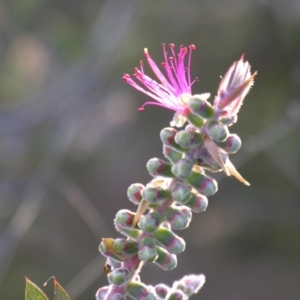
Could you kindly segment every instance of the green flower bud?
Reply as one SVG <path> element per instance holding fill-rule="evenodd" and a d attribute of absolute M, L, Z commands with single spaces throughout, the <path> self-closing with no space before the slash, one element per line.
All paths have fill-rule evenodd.
<path fill-rule="evenodd" d="M 160 299 L 165 299 L 165 298 L 168 293 L 170 289 L 167 285 L 163 284 L 158 284 L 155 286 L 155 290 L 157 295 Z"/>
<path fill-rule="evenodd" d="M 110 284 L 118 285 L 122 285 L 128 282 L 130 278 L 130 272 L 125 268 L 119 268 L 115 270 L 114 270 L 110 273 L 109 273 L 107 277 Z"/>
<path fill-rule="evenodd" d="M 138 224 L 141 230 L 148 233 L 153 233 L 159 226 L 161 224 L 162 218 L 160 214 L 156 212 L 150 212 L 150 213 L 144 216 L 142 216 Z"/>
<path fill-rule="evenodd" d="M 191 195 L 191 187 L 182 182 L 175 182 L 172 186 L 171 188 L 172 192 L 172 196 L 173 200 L 178 202 L 180 203 L 184 203 L 188 201 L 190 199 Z"/>
<path fill-rule="evenodd" d="M 142 198 L 141 192 L 142 192 L 145 187 L 144 185 L 139 183 L 134 183 L 136 184 L 132 184 L 128 187 L 127 194 L 127 195 L 130 201 L 135 204 L 139 204 Z"/>
<path fill-rule="evenodd" d="M 149 290 L 149 287 L 144 284 L 140 282 L 135 281 L 131 281 L 128 285 L 127 288 L 127 292 L 130 297 L 134 300 L 157 300 L 157 298 L 155 294 Z"/>
<path fill-rule="evenodd" d="M 233 154 L 237 152 L 240 148 L 242 143 L 241 140 L 238 135 L 234 134 L 229 134 L 227 138 L 224 142 L 216 143 L 217 145 L 229 154 Z"/>
<path fill-rule="evenodd" d="M 178 151 L 171 147 L 166 145 L 163 145 L 163 152 L 164 156 L 168 159 L 173 163 L 177 162 L 179 160 L 183 157 L 183 153 Z"/>
<path fill-rule="evenodd" d="M 157 158 L 154 158 L 149 160 L 146 167 L 150 175 L 154 177 L 159 176 L 170 177 L 174 177 L 171 170 L 171 164 L 166 162 L 162 160 Z"/>
<path fill-rule="evenodd" d="M 197 132 L 189 132 L 185 130 L 181 130 L 176 134 L 175 139 L 176 142 L 183 147 L 188 149 L 192 147 L 194 147 L 201 144 L 203 140 L 201 135 Z"/>
<path fill-rule="evenodd" d="M 101 254 L 104 256 L 108 258 L 110 258 L 114 260 L 119 262 L 123 262 L 125 259 L 124 257 L 120 257 L 116 254 L 112 253 L 106 246 L 104 243 L 105 242 L 101 242 L 98 248 Z"/>
<path fill-rule="evenodd" d="M 146 262 L 150 262 L 150 263 L 156 260 L 157 258 L 157 252 L 155 246 L 154 248 L 150 246 L 145 246 L 141 248 L 138 253 L 138 256 L 140 260 Z"/>
<path fill-rule="evenodd" d="M 115 239 L 112 245 L 112 247 L 114 251 L 114 253 L 118 254 L 120 256 L 129 257 L 134 255 L 137 254 L 138 250 L 138 246 L 136 242 L 134 241 L 117 238 L 119 239 Z"/>
<path fill-rule="evenodd" d="M 194 95 L 190 98 L 189 102 L 189 106 L 192 112 L 205 119 L 208 119 L 214 116 L 214 110 L 210 103 L 205 100 L 202 95 Z"/>
<path fill-rule="evenodd" d="M 154 234 L 154 236 L 158 242 L 166 248 L 170 253 L 174 254 L 178 254 L 184 251 L 185 247 L 185 241 L 170 230 L 164 227 L 160 227 Z"/>
<path fill-rule="evenodd" d="M 156 248 L 158 256 L 155 262 L 155 264 L 156 264 L 166 271 L 174 269 L 177 265 L 177 256 L 173 254 L 170 253 L 161 247 L 157 246 L 156 247 Z"/>
<path fill-rule="evenodd" d="M 188 177 L 191 173 L 193 165 L 193 161 L 191 159 L 187 158 L 183 158 L 177 162 L 172 166 L 172 173 L 179 179 L 183 180 Z"/>
<path fill-rule="evenodd" d="M 174 139 L 177 132 L 177 130 L 171 127 L 167 127 L 169 128 L 164 128 L 160 133 L 160 137 L 164 145 L 169 146 L 179 151 L 180 152 L 184 152 L 187 150 L 183 148 L 175 142 L 175 139 Z"/>
<path fill-rule="evenodd" d="M 206 210 L 206 209 L 208 205 L 208 198 L 200 194 L 196 194 L 192 193 L 192 195 L 188 201 L 184 203 L 184 205 L 190 208 L 191 208 L 194 213 L 198 213 Z"/>
<path fill-rule="evenodd" d="M 170 190 L 165 190 L 158 186 L 156 187 L 149 186 L 144 189 L 142 193 L 143 198 L 149 202 L 149 203 L 153 204 L 163 200 L 165 200 L 171 197 L 171 193 Z"/>
<path fill-rule="evenodd" d="M 205 121 L 204 119 L 196 115 L 191 112 L 190 111 L 186 117 L 189 122 L 194 126 L 198 128 L 200 128 L 204 125 Z"/>
<path fill-rule="evenodd" d="M 139 259 L 145 262 L 153 262 L 157 257 L 156 244 L 154 239 L 150 237 L 143 237 L 139 242 L 139 248 L 138 255 Z"/>
<path fill-rule="evenodd" d="M 225 141 L 229 133 L 227 126 L 224 125 L 216 121 L 209 121 L 207 125 L 207 133 L 210 138 L 216 142 L 221 142 Z"/>
<path fill-rule="evenodd" d="M 182 291 L 178 290 L 171 292 L 166 299 L 167 300 L 185 300 L 186 298 L 186 297 Z"/>
<path fill-rule="evenodd" d="M 117 230 L 120 231 L 124 228 L 132 228 L 132 224 L 135 214 L 135 213 L 125 209 L 123 209 L 118 211 L 114 220 L 115 225 Z"/>
<path fill-rule="evenodd" d="M 218 186 L 216 181 L 210 177 L 209 177 L 206 175 L 193 171 L 189 177 L 187 179 L 188 182 L 196 189 L 202 194 L 206 196 L 210 196 L 217 192 Z"/>
<path fill-rule="evenodd" d="M 187 227 L 188 227 L 189 224 L 192 218 L 192 214 L 190 209 L 186 207 L 182 206 L 173 206 L 169 207 L 165 210 L 164 215 L 165 218 L 169 223 L 174 230 L 181 230 Z"/>
<path fill-rule="evenodd" d="M 160 137 L 162 142 L 167 145 L 171 145 L 170 146 L 174 144 L 174 138 L 177 132 L 178 131 L 174 128 L 172 127 L 169 127 L 162 129 L 160 133 Z"/>

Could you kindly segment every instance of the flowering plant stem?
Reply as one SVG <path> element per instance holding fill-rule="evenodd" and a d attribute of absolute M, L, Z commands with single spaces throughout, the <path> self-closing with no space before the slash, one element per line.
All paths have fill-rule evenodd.
<path fill-rule="evenodd" d="M 160 131 L 160 138 L 163 144 L 163 154 L 165 159 L 153 158 L 148 161 L 147 170 L 153 178 L 147 185 L 135 183 L 128 188 L 127 195 L 130 201 L 138 206 L 136 212 L 123 209 L 117 212 L 114 222 L 117 231 L 123 234 L 126 238 L 103 238 L 98 250 L 108 259 L 105 268 L 110 285 L 99 289 L 96 295 L 97 300 L 133 299 L 138 300 L 149 299 L 187 299 L 201 288 L 205 281 L 204 275 L 187 275 L 170 286 L 159 284 L 152 286 L 142 283 L 139 273 L 143 263 L 154 263 L 167 272 L 177 266 L 177 255 L 185 250 L 185 241 L 173 231 L 188 228 L 193 214 L 205 211 L 208 204 L 207 198 L 217 192 L 218 188 L 217 182 L 206 174 L 222 171 L 228 176 L 233 176 L 246 185 L 250 185 L 239 173 L 229 159 L 229 155 L 238 151 L 241 146 L 241 140 L 237 135 L 229 133 L 229 127 L 237 121 L 237 114 L 247 93 L 252 85 L 256 72 L 251 75 L 249 63 L 244 61 L 243 56 L 230 67 L 221 81 L 213 105 L 208 102 L 209 94 L 192 95 L 191 86 L 197 79 L 191 82 L 190 75 L 191 57 L 195 46 L 181 47 L 176 56 L 174 44 L 170 44 L 171 55 L 169 58 L 165 44 L 163 49 L 165 76 L 151 57 L 147 49 L 144 50 L 145 56 L 158 81 L 153 80 L 144 73 L 143 63 L 134 72 L 135 79 L 139 81 L 140 85 L 126 73 L 122 78 L 130 85 L 155 100 L 155 102 L 147 102 L 141 106 L 140 111 L 147 105 L 155 105 L 175 111 L 171 126 Z M 178 130 L 173 127 L 184 128 Z M 188 63 L 186 69 L 185 59 Z"/>

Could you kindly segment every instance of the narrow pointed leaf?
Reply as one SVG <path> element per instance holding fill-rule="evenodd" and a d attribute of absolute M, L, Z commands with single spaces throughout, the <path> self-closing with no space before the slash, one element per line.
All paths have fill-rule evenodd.
<path fill-rule="evenodd" d="M 55 293 L 54 296 L 54 300 L 70 300 L 70 299 L 67 293 L 63 287 L 57 282 L 55 278 L 54 279 L 54 289 Z"/>
<path fill-rule="evenodd" d="M 48 298 L 40 288 L 38 287 L 26 277 L 25 278 L 26 282 L 25 295 L 25 300 L 49 300 Z"/>

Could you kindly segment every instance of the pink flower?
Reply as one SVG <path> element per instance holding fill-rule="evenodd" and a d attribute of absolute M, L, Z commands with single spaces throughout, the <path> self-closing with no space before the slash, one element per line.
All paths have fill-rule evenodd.
<path fill-rule="evenodd" d="M 236 62 L 234 62 L 225 75 L 222 79 L 219 86 L 217 95 L 214 101 L 214 105 L 213 106 L 218 115 L 223 118 L 230 118 L 236 116 L 243 102 L 244 98 L 253 84 L 257 72 L 251 75 L 249 62 L 244 62 L 244 56 L 242 56 L 240 60 Z"/>
<path fill-rule="evenodd" d="M 186 120 L 185 117 L 189 111 L 188 103 L 191 96 L 191 85 L 194 83 L 190 79 L 190 67 L 192 50 L 196 49 L 194 45 L 190 45 L 188 50 L 186 47 L 180 47 L 177 57 L 174 50 L 174 44 L 169 45 L 172 55 L 173 56 L 169 57 L 164 43 L 163 45 L 164 62 L 162 64 L 166 73 L 166 77 L 161 71 L 149 54 L 147 49 L 144 49 L 144 54 L 153 72 L 158 79 L 158 82 L 145 75 L 142 61 L 140 65 L 140 69 L 135 68 L 134 73 L 134 77 L 142 83 L 144 87 L 138 84 L 127 73 L 123 77 L 124 81 L 128 83 L 136 89 L 144 93 L 157 101 L 155 102 L 145 102 L 138 110 L 144 110 L 145 105 L 157 105 L 172 110 L 176 112 L 172 122 L 171 121 L 171 126 L 182 127 Z M 185 57 L 188 52 L 188 60 L 187 69 L 185 66 Z"/>

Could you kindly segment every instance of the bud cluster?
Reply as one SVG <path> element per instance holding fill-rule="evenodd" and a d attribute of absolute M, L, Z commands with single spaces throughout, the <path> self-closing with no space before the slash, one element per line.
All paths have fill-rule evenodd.
<path fill-rule="evenodd" d="M 238 151 L 241 146 L 241 139 L 235 134 L 231 134 L 228 129 L 228 119 L 224 120 L 206 100 L 207 94 L 203 95 L 195 95 L 190 98 L 189 105 L 190 110 L 187 118 L 190 123 L 184 130 L 177 131 L 175 128 L 166 128 L 161 131 L 160 136 L 163 143 L 163 154 L 173 166 L 168 168 L 167 165 L 161 166 L 162 171 L 161 176 L 165 176 L 167 174 L 166 170 L 170 170 L 175 177 L 182 180 L 186 179 L 193 187 L 206 196 L 210 196 L 217 191 L 214 180 L 204 174 L 204 170 L 208 170 L 214 172 L 223 170 L 228 176 L 232 175 L 247 185 L 247 182 L 241 176 L 236 175 L 236 171 L 227 156 Z M 149 163 L 151 175 L 159 175 L 159 172 L 155 171 L 154 164 L 154 159 Z M 195 186 L 194 183 L 202 181 L 207 190 L 205 191 L 199 186 Z M 202 126 L 196 126 L 201 122 Z"/>
<path fill-rule="evenodd" d="M 244 62 L 242 57 L 239 61 L 234 63 L 222 79 L 213 106 L 208 102 L 209 94 L 191 95 L 191 85 L 190 78 L 185 76 L 184 57 L 189 51 L 185 48 L 181 48 L 177 58 L 169 61 L 164 50 L 165 60 L 164 66 L 169 79 L 165 78 L 145 48 L 145 55 L 153 71 L 160 80 L 161 84 L 154 81 L 144 74 L 142 64 L 141 70 L 135 69 L 135 77 L 145 85 L 149 90 L 142 88 L 127 74 L 123 75 L 124 80 L 135 88 L 150 96 L 161 103 L 147 102 L 141 109 L 148 104 L 163 106 L 176 112 L 171 125 L 181 127 L 188 122 L 184 129 L 178 130 L 172 127 L 164 128 L 160 133 L 165 159 L 155 158 L 150 159 L 147 164 L 147 170 L 153 178 L 147 185 L 136 183 L 128 187 L 127 194 L 129 200 L 138 207 L 135 213 L 125 209 L 118 211 L 114 220 L 116 230 L 126 238 L 103 238 L 99 248 L 100 252 L 107 258 L 107 264 L 105 268 L 110 285 L 99 289 L 96 295 L 96 300 L 117 299 L 151 300 L 158 299 L 187 299 L 193 294 L 198 292 L 205 280 L 204 275 L 189 275 L 174 283 L 172 287 L 161 284 L 154 286 L 148 286 L 142 283 L 138 274 L 143 263 L 153 263 L 166 271 L 174 269 L 177 264 L 177 255 L 184 251 L 186 242 L 173 231 L 187 228 L 191 221 L 193 212 L 198 213 L 206 210 L 208 203 L 208 197 L 216 193 L 218 189 L 217 181 L 205 173 L 222 171 L 228 176 L 233 176 L 246 185 L 250 185 L 237 171 L 229 159 L 229 155 L 238 151 L 241 146 L 241 139 L 235 134 L 231 134 L 228 127 L 237 121 L 237 113 L 247 92 L 253 83 L 253 79 L 256 73 L 251 76 L 249 62 Z M 170 48 L 174 55 L 174 47 L 171 43 Z M 190 46 L 190 53 L 195 48 Z"/>
<path fill-rule="evenodd" d="M 187 117 L 189 123 L 185 128 L 179 131 L 171 127 L 165 128 L 161 131 L 160 136 L 163 146 L 163 153 L 167 160 L 156 158 L 150 159 L 147 164 L 147 169 L 153 180 L 146 185 L 135 183 L 128 188 L 127 194 L 130 201 L 139 207 L 136 213 L 123 209 L 116 214 L 115 225 L 117 231 L 126 236 L 126 239 L 104 239 L 99 247 L 101 253 L 114 263 L 108 277 L 109 283 L 113 286 L 122 287 L 126 286 L 126 293 L 133 299 L 186 299 L 182 289 L 169 288 L 159 285 L 153 288 L 148 287 L 141 283 L 136 276 L 142 263 L 154 263 L 164 270 L 171 270 L 177 266 L 177 255 L 184 251 L 186 242 L 173 231 L 182 230 L 188 226 L 192 217 L 192 213 L 204 212 L 208 204 L 208 197 L 217 192 L 218 188 L 217 181 L 207 175 L 206 171 L 215 172 L 225 170 L 229 155 L 238 151 L 241 145 L 241 141 L 237 135 L 229 133 L 227 122 L 218 119 L 214 109 L 201 94 L 190 97 L 189 103 L 190 111 Z M 150 213 L 144 215 L 148 208 Z M 97 299 L 107 299 L 101 296 Z M 165 294 L 165 298 L 158 296 Z M 123 299 L 116 295 L 117 299 Z"/>

